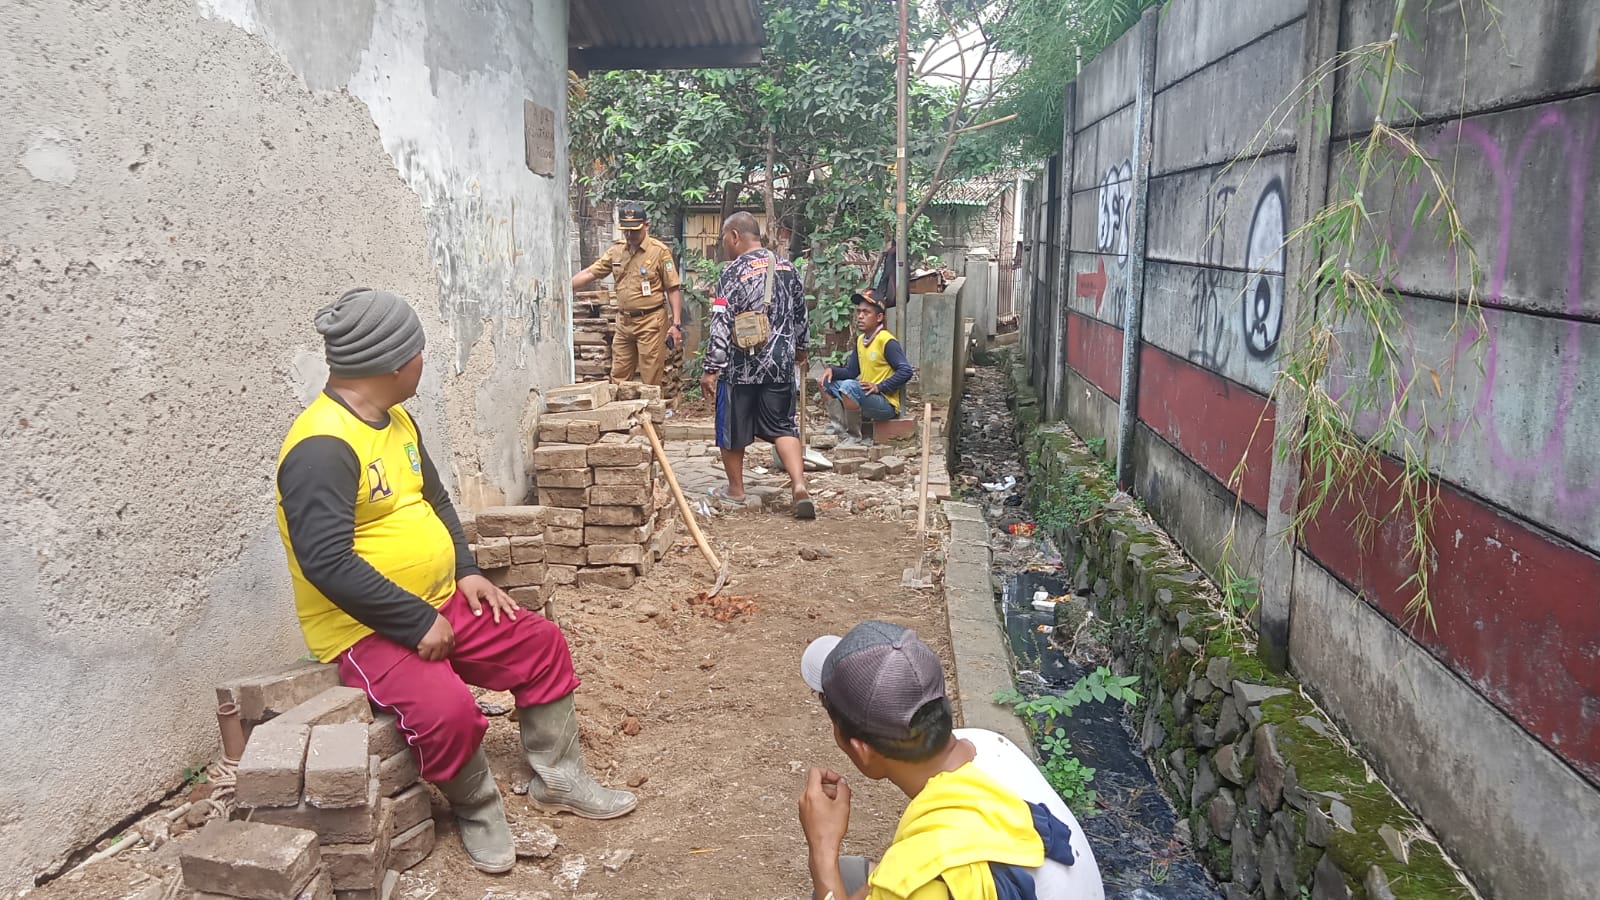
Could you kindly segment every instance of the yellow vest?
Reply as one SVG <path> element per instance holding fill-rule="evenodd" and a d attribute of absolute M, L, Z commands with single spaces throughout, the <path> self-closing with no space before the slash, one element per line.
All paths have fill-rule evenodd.
<path fill-rule="evenodd" d="M 456 551 L 448 529 L 424 497 L 417 427 L 402 407 L 390 408 L 388 425 L 381 429 L 370 426 L 323 392 L 295 420 L 279 452 L 278 463 L 300 442 L 314 436 L 333 436 L 351 446 L 362 472 L 354 503 L 355 516 L 353 552 L 396 585 L 438 608 L 455 592 Z M 329 662 L 373 631 L 340 609 L 304 577 L 291 544 L 279 493 L 277 519 L 292 578 L 296 608 L 307 646 L 320 661 Z"/>
<path fill-rule="evenodd" d="M 879 384 L 893 375 L 895 371 L 886 358 L 886 344 L 895 337 L 885 328 L 879 328 L 869 343 L 864 336 L 858 336 L 857 344 L 858 360 L 860 371 L 860 381 Z M 897 412 L 901 409 L 901 390 L 883 394 Z"/>

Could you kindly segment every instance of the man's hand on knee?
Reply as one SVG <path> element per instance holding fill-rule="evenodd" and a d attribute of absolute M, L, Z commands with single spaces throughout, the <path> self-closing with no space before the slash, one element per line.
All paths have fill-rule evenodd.
<path fill-rule="evenodd" d="M 503 612 L 510 620 L 515 621 L 519 607 L 507 594 L 481 574 L 472 574 L 458 580 L 457 587 L 464 595 L 474 616 L 481 616 L 483 608 L 486 604 L 492 612 L 494 623 L 499 624 Z"/>
<path fill-rule="evenodd" d="M 436 616 L 435 621 L 416 648 L 418 654 L 424 661 L 441 661 L 448 658 L 453 651 L 455 643 L 454 631 L 447 619 L 442 614 Z"/>

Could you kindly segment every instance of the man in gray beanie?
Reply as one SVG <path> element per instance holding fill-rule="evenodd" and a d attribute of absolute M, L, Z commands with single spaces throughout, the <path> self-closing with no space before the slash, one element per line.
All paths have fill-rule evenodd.
<path fill-rule="evenodd" d="M 469 858 L 483 872 L 510 871 L 516 857 L 499 792 L 480 745 L 488 724 L 467 684 L 514 694 L 524 752 L 534 773 L 528 796 L 542 805 L 599 820 L 625 815 L 637 805 L 634 795 L 600 786 L 582 767 L 572 695 L 578 685 L 566 641 L 556 624 L 519 606 L 479 572 L 450 499 L 409 413 L 399 404 L 415 395 L 423 367 L 424 330 L 414 310 L 394 293 L 354 289 L 317 313 L 314 324 L 325 340 L 330 375 L 325 389 L 295 421 L 280 451 L 277 479 L 278 520 L 292 578 L 297 611 L 307 646 L 321 662 L 336 662 L 344 684 L 364 690 L 375 706 L 394 712 L 427 780 L 435 783 L 452 805 Z"/>

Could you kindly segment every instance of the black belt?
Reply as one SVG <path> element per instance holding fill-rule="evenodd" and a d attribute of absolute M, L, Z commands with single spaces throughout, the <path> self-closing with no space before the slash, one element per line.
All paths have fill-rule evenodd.
<path fill-rule="evenodd" d="M 641 310 L 636 310 L 620 309 L 621 314 L 634 318 L 641 317 L 658 311 L 664 308 L 665 303 L 656 306 Z"/>

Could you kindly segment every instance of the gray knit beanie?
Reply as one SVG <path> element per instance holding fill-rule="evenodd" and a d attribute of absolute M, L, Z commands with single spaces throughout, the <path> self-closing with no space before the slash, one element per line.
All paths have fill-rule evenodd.
<path fill-rule="evenodd" d="M 365 288 L 357 288 L 346 292 L 335 302 L 319 310 L 314 319 L 316 330 L 325 338 L 326 358 L 332 375 L 345 378 L 368 377 L 395 372 L 424 349 L 425 333 L 416 313 L 405 300 L 394 294 Z"/>

